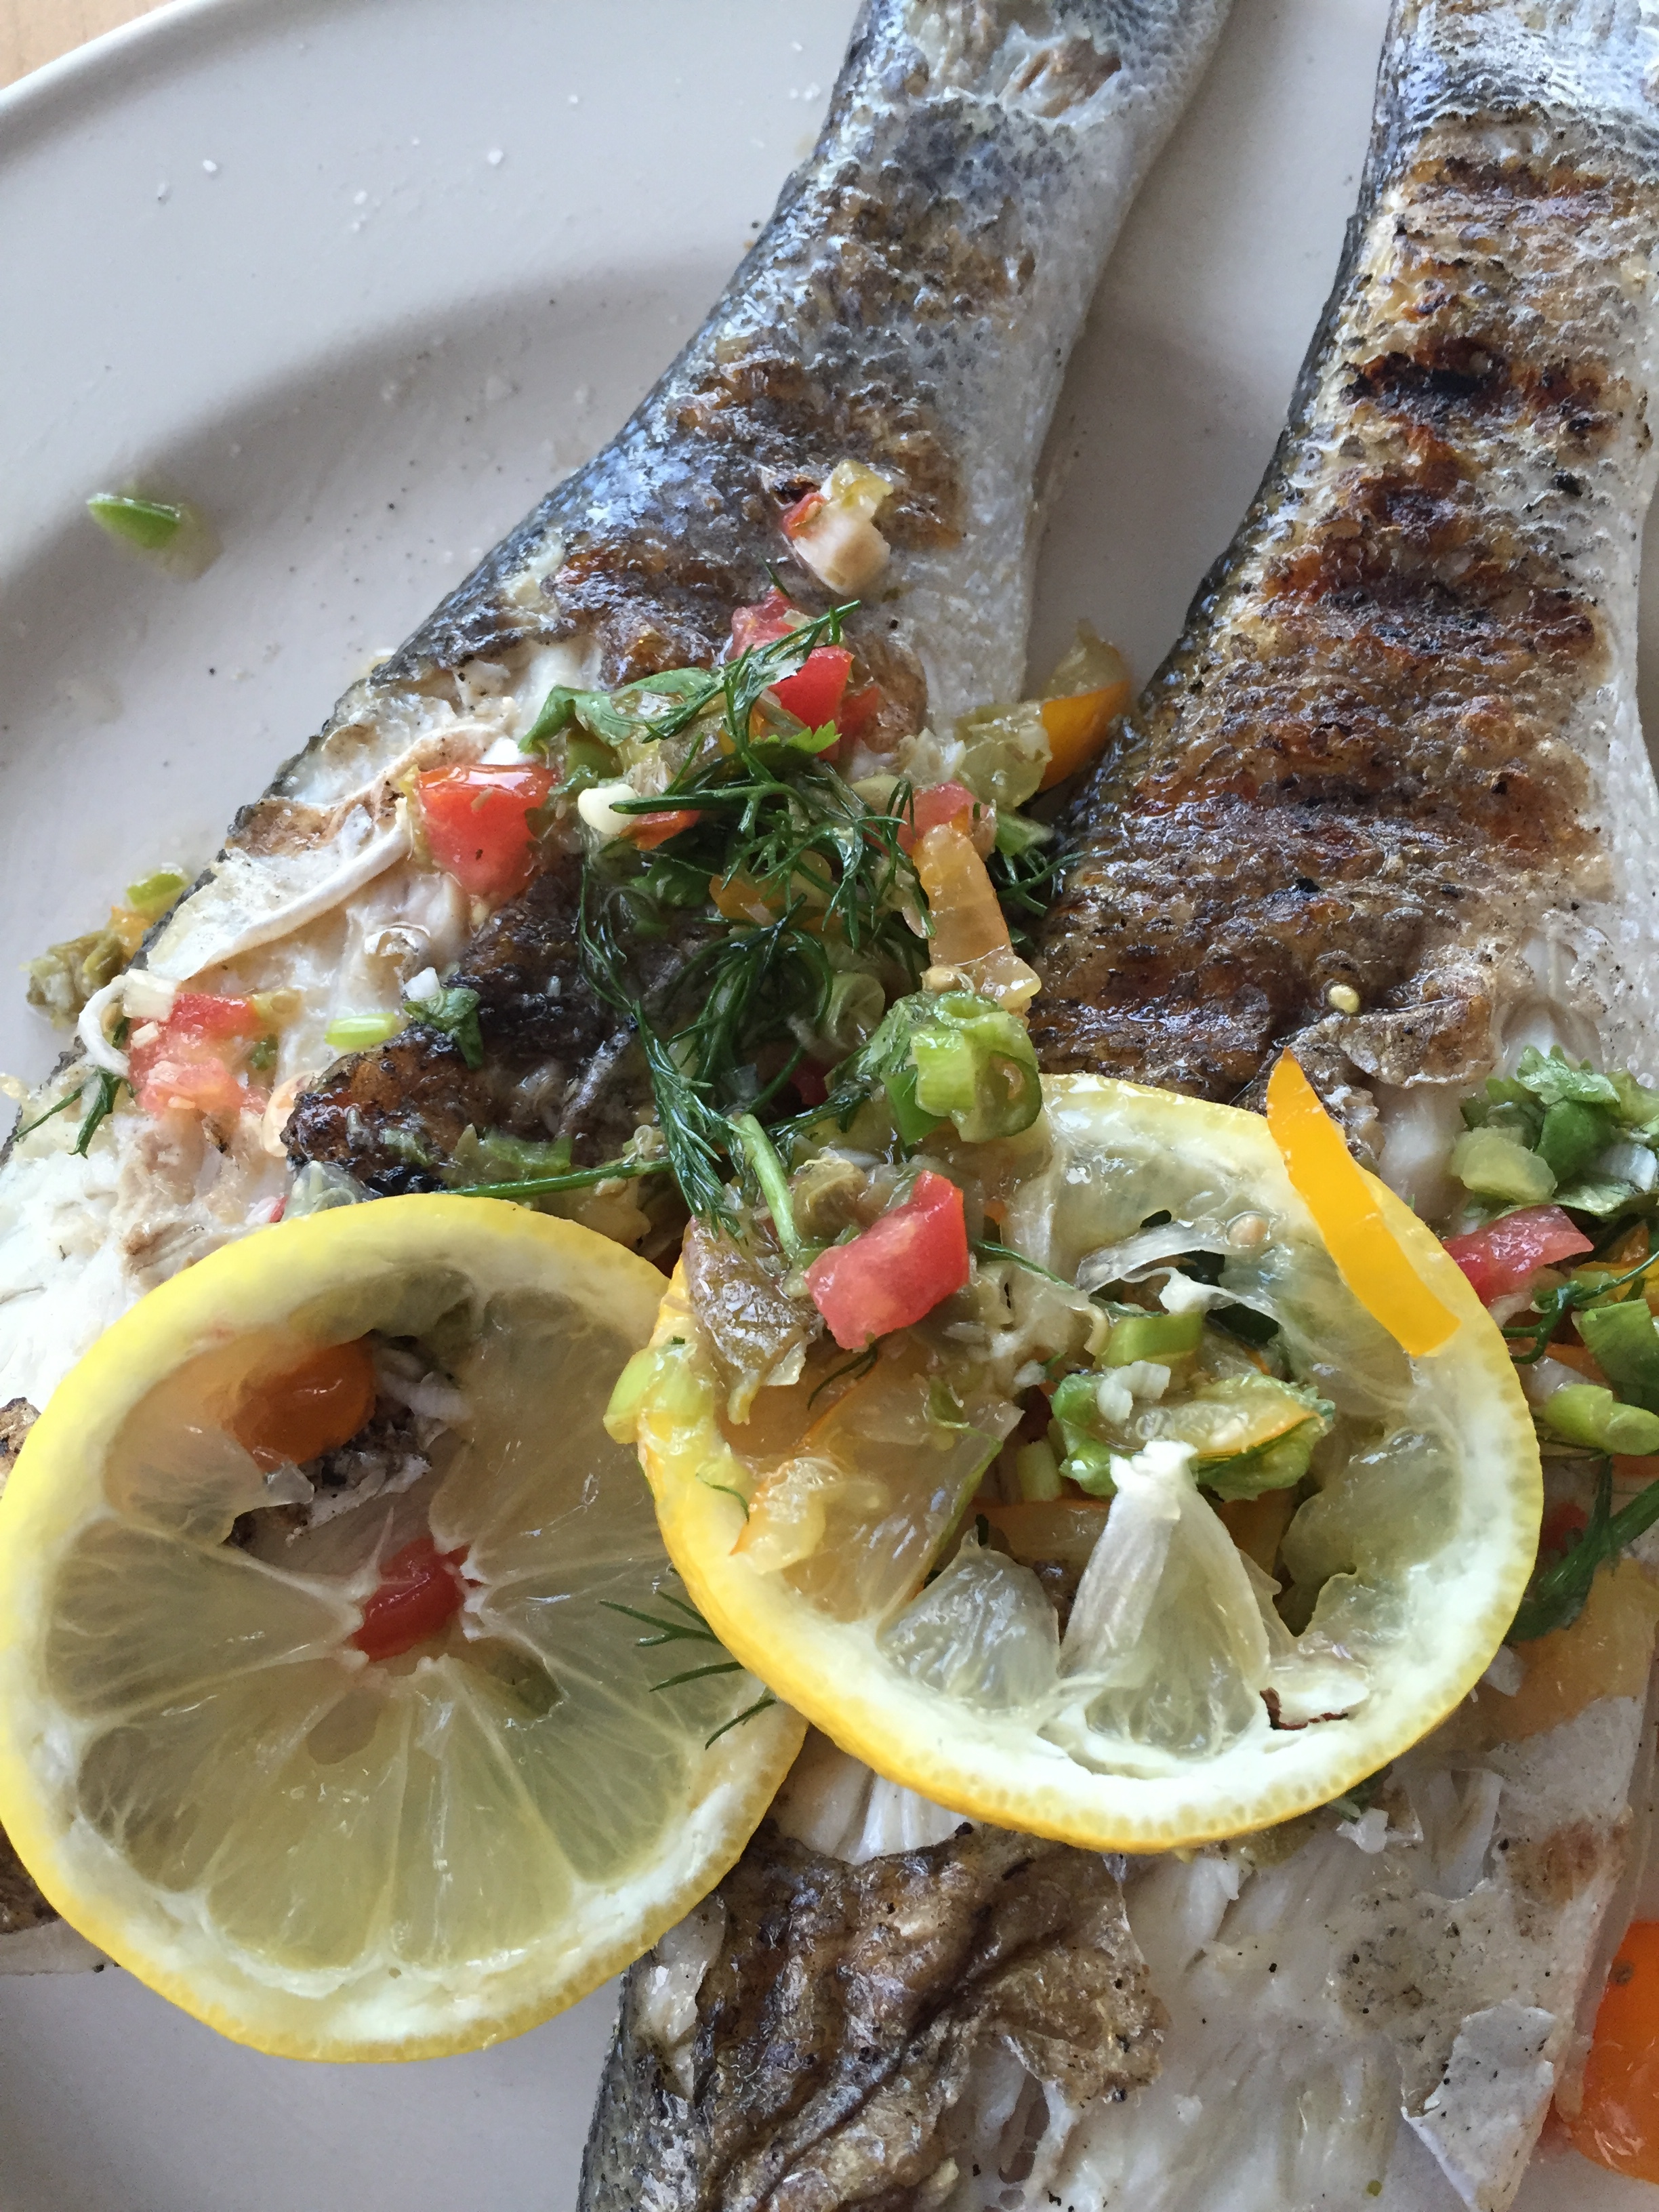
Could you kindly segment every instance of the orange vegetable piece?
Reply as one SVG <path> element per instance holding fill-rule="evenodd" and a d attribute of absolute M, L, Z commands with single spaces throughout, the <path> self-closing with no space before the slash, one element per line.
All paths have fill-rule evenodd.
<path fill-rule="evenodd" d="M 1425 1283 L 1384 1219 L 1369 1179 L 1350 1156 L 1342 1136 L 1292 1054 L 1282 1052 L 1269 1079 L 1266 1116 L 1293 1186 L 1306 1203 L 1345 1283 L 1369 1313 L 1414 1358 L 1434 1352 L 1455 1334 L 1459 1322 Z"/>
<path fill-rule="evenodd" d="M 652 849 L 696 823 L 700 817 L 698 811 L 692 809 L 672 809 L 659 813 L 640 815 L 630 817 L 629 826 L 625 834 L 632 843 L 641 850 Z"/>
<path fill-rule="evenodd" d="M 1093 760 L 1103 748 L 1112 722 L 1128 708 L 1132 689 L 1127 677 L 1099 689 L 1065 697 L 1044 700 L 1041 707 L 1042 718 L 1051 744 L 1051 758 L 1038 788 L 1047 790 Z"/>
<path fill-rule="evenodd" d="M 1615 2172 L 1649 2182 L 1659 2182 L 1659 1923 L 1638 1920 L 1629 1928 L 1615 1957 L 1599 2008 L 1577 2114 L 1563 2116 L 1574 2144 L 1582 2154 Z"/>
<path fill-rule="evenodd" d="M 228 1428 L 261 1467 L 271 1468 L 288 1461 L 303 1462 L 346 1443 L 363 1427 L 374 1412 L 378 1393 L 374 1363 L 366 1339 L 320 1348 L 297 1363 L 272 1375 L 256 1378 L 246 1389 Z"/>
<path fill-rule="evenodd" d="M 931 952 L 935 963 L 957 969 L 974 989 L 1019 1012 L 1034 998 L 1039 984 L 1036 974 L 1013 951 L 1007 925 L 984 862 L 963 829 L 948 823 L 933 828 L 917 840 L 914 857 L 933 926 Z"/>
<path fill-rule="evenodd" d="M 782 900 L 776 893 L 765 894 L 747 874 L 738 871 L 711 880 L 709 896 L 719 914 L 734 923 L 766 924 L 781 912 Z"/>

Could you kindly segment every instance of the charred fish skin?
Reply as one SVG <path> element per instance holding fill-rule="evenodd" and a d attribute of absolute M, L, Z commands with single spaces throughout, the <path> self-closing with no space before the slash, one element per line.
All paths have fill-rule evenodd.
<path fill-rule="evenodd" d="M 970 2176 L 974 2113 L 1003 2045 L 1067 2109 L 1139 2086 L 1153 2074 L 1163 2016 L 1129 1934 L 1119 1881 L 1103 1859 L 1032 1838 L 965 1826 L 955 1839 L 851 1867 L 811 1850 L 768 1826 L 718 1891 L 629 1976 L 582 2172 L 580 2212 L 819 2212 L 851 2204 L 892 2212 L 943 2205 Z"/>
<path fill-rule="evenodd" d="M 1659 805 L 1634 708 L 1635 580 L 1641 525 L 1656 470 L 1647 415 L 1655 373 L 1659 121 L 1650 92 L 1656 36 L 1637 6 L 1399 0 L 1391 27 L 1368 167 L 1340 270 L 1262 489 L 1124 738 L 1071 813 L 1074 858 L 1043 934 L 1034 1035 L 1047 1067 L 1117 1073 L 1224 1100 L 1243 1094 L 1287 1039 L 1363 1130 L 1365 1085 L 1468 1085 L 1491 1066 L 1507 1029 L 1537 1007 L 1570 1045 L 1646 1066 L 1659 1003 Z M 1333 985 L 1358 993 L 1358 1013 L 1330 1011 Z"/>

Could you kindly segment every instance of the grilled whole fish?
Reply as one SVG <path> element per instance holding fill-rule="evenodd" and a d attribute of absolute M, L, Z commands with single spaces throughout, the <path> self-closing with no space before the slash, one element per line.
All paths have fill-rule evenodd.
<path fill-rule="evenodd" d="M 1521 1042 L 1553 1041 L 1653 1073 L 1656 792 L 1634 708 L 1635 562 L 1653 471 L 1645 416 L 1653 370 L 1659 129 L 1647 74 L 1659 52 L 1638 9 L 1501 0 L 1398 0 L 1385 52 L 1371 155 L 1341 267 L 1266 483 L 1118 748 L 1073 810 L 1073 866 L 1044 931 L 1033 1032 L 1049 1069 L 1091 1069 L 1249 1103 L 1275 1050 L 1288 1042 L 1395 1183 L 1431 1209 L 1461 1095 Z M 878 2156 L 826 2179 L 805 2157 L 767 2191 L 723 2156 L 714 1978 L 741 1971 L 729 1929 L 679 1972 L 680 2013 L 668 2038 L 647 2003 L 663 1960 L 635 1968 L 589 2152 L 583 2212 L 614 2212 L 661 2173 L 665 2208 L 1064 2206 L 1073 2212 L 1290 2212 L 1364 2202 L 1420 2212 L 1508 2204 L 1557 2081 L 1568 2076 L 1626 1874 L 1648 1686 L 1644 1664 L 1559 1725 L 1505 1716 L 1504 1691 L 1489 1686 L 1396 1768 L 1381 1802 L 1346 1826 L 1332 1814 L 1270 1838 L 1126 1869 L 1128 1921 L 1170 2015 L 1153 2082 L 1074 2112 L 1024 2059 L 1025 2087 L 998 2103 L 976 2083 L 949 2124 L 981 2154 L 890 2190 Z M 964 1844 L 928 1826 L 931 1809 L 851 1769 L 826 1781 L 822 1756 L 781 1808 L 792 1833 L 856 1859 L 920 1831 L 945 1867 Z M 763 1830 L 727 1886 L 770 1878 L 780 1845 Z M 1331 1008 L 1333 984 L 1358 991 L 1358 1015 Z"/>
<path fill-rule="evenodd" d="M 508 756 L 554 681 L 605 684 L 715 656 L 736 606 L 762 596 L 775 563 L 805 606 L 827 603 L 778 528 L 785 505 L 844 458 L 875 465 L 896 488 L 881 516 L 892 561 L 850 635 L 899 728 L 1018 690 L 1035 550 L 1033 476 L 1066 361 L 1121 216 L 1210 52 L 1227 0 L 866 1 L 819 143 L 702 330 L 608 447 L 546 499 L 392 659 L 346 694 L 321 732 L 238 818 L 212 868 L 148 942 L 139 963 L 161 981 L 211 992 L 299 991 L 304 1011 L 281 1035 L 270 1113 L 215 1138 L 193 1117 L 115 1112 L 79 1158 L 63 1114 L 10 1147 L 0 1170 L 0 1396 L 36 1407 L 106 1325 L 152 1284 L 272 1216 L 289 1190 L 291 1158 L 338 1165 L 377 1192 L 421 1186 L 418 1157 L 444 1156 L 467 1125 L 576 1139 L 579 1158 L 604 1157 L 638 1116 L 641 1085 L 617 1079 L 630 1041 L 587 991 L 574 956 L 574 867 L 556 863 L 480 932 L 450 878 L 416 866 L 395 784 L 420 769 Z M 453 971 L 479 992 L 483 1069 L 435 1030 L 330 1067 L 325 1031 L 336 1013 L 386 1004 L 424 966 Z M 648 1225 L 629 1198 L 596 1200 L 595 1224 L 631 1237 Z M 112 1076 L 122 1064 L 93 1019 L 85 1048 Z M 60 1068 L 52 1091 L 65 1094 L 93 1073 L 84 1057 Z"/>
<path fill-rule="evenodd" d="M 1358 1135 L 1387 1143 L 1373 1116 L 1403 1090 L 1454 1101 L 1529 1023 L 1622 1065 L 1650 1062 L 1659 1003 L 1659 796 L 1644 753 L 1634 697 L 1637 553 L 1656 467 L 1647 413 L 1659 327 L 1652 244 L 1659 210 L 1659 120 L 1649 93 L 1654 36 L 1639 9 L 1487 0 L 1397 6 L 1370 163 L 1342 266 L 1264 485 L 1125 735 L 1074 809 L 1075 861 L 1045 926 L 1035 1036 L 1050 1069 L 1091 1069 L 1234 1100 L 1286 1041 L 1347 1106 Z M 1333 1012 L 1332 986 L 1358 993 L 1358 1012 Z"/>

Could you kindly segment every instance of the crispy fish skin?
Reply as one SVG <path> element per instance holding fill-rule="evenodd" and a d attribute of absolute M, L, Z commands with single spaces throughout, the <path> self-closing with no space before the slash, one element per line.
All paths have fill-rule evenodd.
<path fill-rule="evenodd" d="M 846 456 L 875 466 L 896 488 L 879 520 L 896 562 L 853 632 L 911 727 L 1018 686 L 1030 602 L 1033 476 L 1067 353 L 1125 208 L 1218 32 L 1225 1 L 1041 0 L 1035 7 L 865 0 L 819 141 L 701 330 L 607 448 L 558 488 L 467 580 L 374 680 L 393 686 L 532 641 L 593 640 L 605 684 L 711 659 L 727 641 L 732 609 L 763 595 L 771 563 L 819 602 L 823 589 L 793 565 L 777 526 L 782 509 Z"/>
<path fill-rule="evenodd" d="M 1396 6 L 1368 168 L 1340 273 L 1261 490 L 1126 733 L 1071 813 L 1075 859 L 1043 933 L 1033 1034 L 1046 1067 L 1109 1073 L 1225 1100 L 1244 1093 L 1286 1040 L 1364 1128 L 1363 1085 L 1468 1085 L 1489 1069 L 1517 1009 L 1544 1000 L 1568 1042 L 1638 1066 L 1652 1062 L 1659 807 L 1634 706 L 1636 550 L 1656 465 L 1647 416 L 1655 370 L 1659 126 L 1646 76 L 1650 40 L 1632 9 L 1486 0 Z M 1331 986 L 1358 993 L 1358 1014 L 1331 1012 Z"/>
<path fill-rule="evenodd" d="M 944 2204 L 959 2179 L 960 2111 L 981 2063 L 1005 2041 L 1069 2109 L 1150 2079 L 1164 2016 L 1130 1936 L 1119 1881 L 1103 1858 L 1025 1836 L 966 1827 L 956 1839 L 848 1867 L 768 1826 L 692 1923 L 630 1973 L 582 2173 L 581 2212 L 823 2212 L 847 2204 L 889 2212 Z"/>
<path fill-rule="evenodd" d="M 732 608 L 760 599 L 776 572 L 799 605 L 818 610 L 830 597 L 781 535 L 782 511 L 845 457 L 873 465 L 895 488 L 878 520 L 893 559 L 848 630 L 884 695 L 878 724 L 896 736 L 1019 689 L 1036 548 L 1031 484 L 1066 357 L 1125 207 L 1218 31 L 1226 0 L 1131 6 L 1120 0 L 1045 0 L 1037 9 L 866 0 L 819 142 L 703 326 L 609 446 L 548 496 L 397 654 L 343 703 L 331 725 L 274 787 L 277 796 L 310 798 L 386 696 L 434 683 L 470 663 L 552 645 L 580 653 L 602 684 L 714 660 L 728 641 Z M 642 1064 L 578 969 L 537 1025 L 506 1038 L 489 988 L 479 1017 L 495 1094 L 529 1054 L 578 1066 L 589 1055 L 585 1033 L 605 1024 L 604 1084 L 587 1086 L 557 1124 L 586 1165 L 614 1152 L 652 1109 Z M 377 1192 L 424 1184 L 353 1107 L 357 1088 L 408 1088 L 411 1136 L 434 1154 L 458 1113 L 437 1099 L 430 1042 L 415 1035 L 374 1054 L 372 1070 L 338 1067 L 302 1104 L 287 1133 L 293 1160 L 329 1159 Z M 544 1135 L 553 1125 L 519 1099 L 511 1133 Z"/>

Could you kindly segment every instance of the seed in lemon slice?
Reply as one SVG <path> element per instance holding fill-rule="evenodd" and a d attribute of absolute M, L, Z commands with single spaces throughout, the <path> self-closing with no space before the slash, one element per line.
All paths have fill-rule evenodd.
<path fill-rule="evenodd" d="M 1534 1431 L 1500 1334 L 1439 1243 L 1379 1182 L 1367 1182 L 1388 1232 L 1455 1324 L 1443 1345 L 1413 1358 L 1347 1288 L 1263 1121 L 1250 1113 L 1081 1076 L 1053 1079 L 1000 1237 L 1049 1273 L 1048 1281 L 1002 1262 L 915 1330 L 896 1334 L 856 1378 L 811 1363 L 796 1384 L 763 1393 L 752 1430 L 730 1421 L 712 1346 L 678 1281 L 625 1393 L 667 1547 L 695 1601 L 732 1651 L 846 1750 L 950 1809 L 1097 1849 L 1168 1849 L 1272 1825 L 1337 1796 L 1422 1737 L 1479 1680 L 1512 1620 L 1534 1558 L 1542 1491 Z M 1330 1429 L 1313 1461 L 1253 1476 L 1293 1483 L 1278 1552 L 1290 1602 L 1232 1538 L 1220 1510 L 1237 1474 L 1206 1483 L 1201 1395 L 1131 1403 L 1115 1369 L 1101 1372 L 1103 1419 L 1127 1422 L 1112 1498 L 1017 1504 L 981 1483 L 1033 1370 L 995 1386 L 998 1338 L 1018 1342 L 1031 1300 L 1084 1302 L 1051 1282 L 1145 1285 L 1147 1265 L 1183 1251 L 1209 1255 L 1217 1297 L 1273 1319 L 1297 1385 Z M 1047 1591 L 1061 1583 L 1073 1594 L 1063 1622 Z M 1225 1338 L 1245 1379 L 1255 1354 Z"/>
<path fill-rule="evenodd" d="M 648 1333 L 662 1279 L 647 1262 L 586 1230 L 491 1200 L 433 1195 L 388 1200 L 282 1224 L 221 1251 L 149 1295 L 69 1375 L 34 1426 L 0 1502 L 0 1822 L 46 1895 L 70 1923 L 152 1986 L 222 2032 L 272 2053 L 328 2059 L 406 2057 L 484 2045 L 548 2017 L 637 1956 L 716 1882 L 742 1849 L 800 1742 L 802 1723 L 775 1705 L 728 1726 L 763 1694 L 715 1645 L 672 1575 L 634 1457 L 606 1437 L 600 1418 L 617 1372 Z M 354 1362 L 318 1361 L 319 1346 L 355 1345 L 372 1330 L 412 1409 L 420 1450 L 392 1462 L 372 1429 L 362 1431 L 363 1501 L 333 1513 L 247 1410 L 276 1398 L 313 1442 L 356 1388 Z"/>

